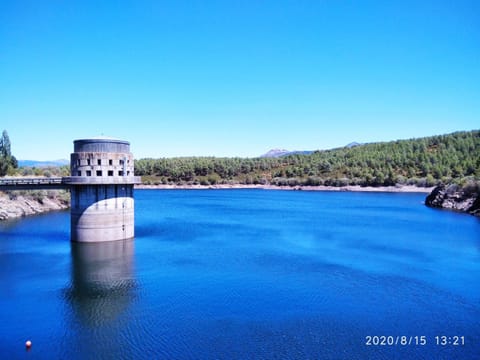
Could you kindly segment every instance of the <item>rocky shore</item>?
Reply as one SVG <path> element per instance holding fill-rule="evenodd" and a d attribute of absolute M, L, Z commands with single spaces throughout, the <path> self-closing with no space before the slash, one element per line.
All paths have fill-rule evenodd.
<path fill-rule="evenodd" d="M 57 210 L 69 209 L 69 198 L 63 194 L 58 194 L 58 193 L 46 195 L 40 194 L 25 194 L 12 196 L 8 194 L 0 192 L 0 221 L 17 218 Z"/>
<path fill-rule="evenodd" d="M 478 187 L 464 187 L 462 188 L 453 184 L 451 185 L 440 185 L 434 188 L 430 194 L 426 197 L 425 204 L 430 207 L 437 208 L 447 209 L 461 212 L 465 212 L 480 217 L 480 195 Z"/>

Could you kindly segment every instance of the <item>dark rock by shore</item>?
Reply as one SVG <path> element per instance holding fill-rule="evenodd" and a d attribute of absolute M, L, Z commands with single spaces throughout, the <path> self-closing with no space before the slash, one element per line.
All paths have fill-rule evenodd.
<path fill-rule="evenodd" d="M 473 186 L 461 187 L 452 183 L 451 185 L 440 185 L 434 188 L 430 194 L 426 197 L 425 204 L 430 207 L 446 209 L 469 213 L 476 216 L 480 216 L 480 194 L 478 186 Z"/>

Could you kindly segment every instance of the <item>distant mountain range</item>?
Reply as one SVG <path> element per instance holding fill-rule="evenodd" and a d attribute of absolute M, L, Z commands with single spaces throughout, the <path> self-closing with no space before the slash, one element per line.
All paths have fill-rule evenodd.
<path fill-rule="evenodd" d="M 266 153 L 260 156 L 260 157 L 267 158 L 273 158 L 280 157 L 297 154 L 302 154 L 307 155 L 313 153 L 313 151 L 291 151 L 284 149 L 272 149 Z"/>
<path fill-rule="evenodd" d="M 348 144 L 344 147 L 348 148 L 351 148 L 363 145 L 363 144 L 356 142 L 352 142 Z"/>
<path fill-rule="evenodd" d="M 260 156 L 262 158 L 274 158 L 292 155 L 298 154 L 305 155 L 309 155 L 313 153 L 315 151 L 291 151 L 284 149 L 273 149 Z M 357 146 L 364 145 L 363 144 L 356 142 L 351 142 L 344 147 L 347 148 L 352 148 Z"/>
<path fill-rule="evenodd" d="M 26 160 L 18 160 L 18 166 L 21 167 L 38 167 L 36 168 L 45 167 L 57 167 L 67 165 L 69 165 L 70 161 L 66 159 L 60 159 L 56 160 L 48 161 Z"/>

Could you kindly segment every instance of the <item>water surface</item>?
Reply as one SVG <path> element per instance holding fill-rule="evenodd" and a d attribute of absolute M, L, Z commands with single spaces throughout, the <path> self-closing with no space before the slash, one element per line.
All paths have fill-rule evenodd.
<path fill-rule="evenodd" d="M 70 244 L 69 239 L 69 212 L 58 212 L 0 224 L 0 354 L 6 359 L 279 359 L 479 359 L 480 348 L 480 221 L 472 216 L 426 208 L 423 204 L 424 194 L 357 193 L 245 190 L 137 190 L 136 195 L 136 240 L 99 244 Z M 366 336 L 426 336 L 426 346 L 366 346 Z M 436 345 L 435 336 L 464 336 L 465 345 Z M 26 352 L 23 343 L 32 339 L 32 349 Z"/>

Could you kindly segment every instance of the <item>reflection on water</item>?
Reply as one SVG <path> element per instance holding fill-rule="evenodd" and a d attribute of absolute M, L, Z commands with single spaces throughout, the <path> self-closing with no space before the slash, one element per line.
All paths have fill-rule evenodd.
<path fill-rule="evenodd" d="M 134 275 L 134 239 L 101 243 L 71 243 L 72 270 L 71 274 L 72 280 L 71 287 L 67 293 L 67 297 L 79 319 L 82 323 L 92 326 L 98 326 L 115 319 L 128 307 L 135 295 L 136 285 Z"/>

